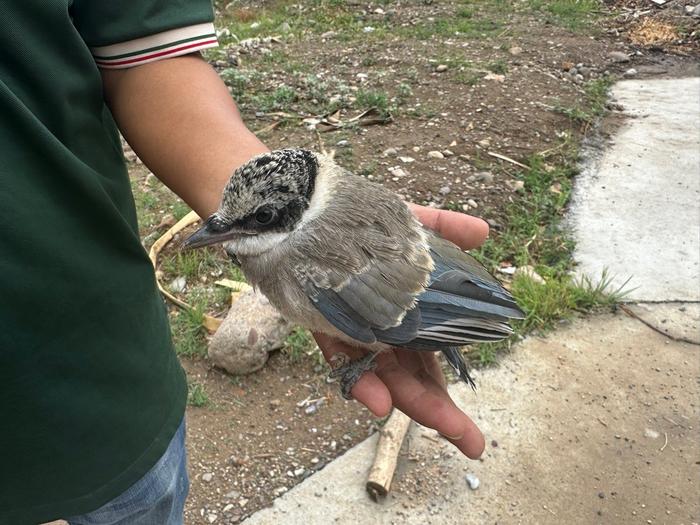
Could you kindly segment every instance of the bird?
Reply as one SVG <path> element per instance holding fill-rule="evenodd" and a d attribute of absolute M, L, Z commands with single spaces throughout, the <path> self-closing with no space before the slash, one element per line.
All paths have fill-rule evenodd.
<path fill-rule="evenodd" d="M 352 362 L 345 353 L 335 355 L 330 376 L 339 379 L 342 396 L 350 400 L 352 387 L 366 371 L 374 369 L 377 354 L 395 346 L 420 352 L 441 351 L 457 375 L 470 386 L 476 388 L 460 349 L 469 343 L 499 341 L 513 334 L 512 321 L 525 318 L 513 297 L 476 259 L 420 223 L 403 200 L 391 190 L 355 174 L 337 164 L 331 155 L 300 148 L 285 148 L 258 155 L 236 169 L 225 186 L 218 209 L 182 245 L 188 249 L 220 243 L 235 264 L 239 265 L 247 281 L 261 291 L 286 320 L 316 332 L 328 334 L 365 351 L 363 357 Z"/>

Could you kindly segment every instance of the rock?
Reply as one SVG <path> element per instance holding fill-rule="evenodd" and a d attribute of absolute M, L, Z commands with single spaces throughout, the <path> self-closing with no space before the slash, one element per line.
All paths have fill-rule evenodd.
<path fill-rule="evenodd" d="M 492 173 L 488 172 L 477 172 L 474 176 L 474 180 L 477 181 L 483 182 L 486 184 L 492 184 L 494 181 L 494 176 Z"/>
<path fill-rule="evenodd" d="M 427 155 L 428 155 L 429 158 L 442 159 L 444 158 L 444 156 L 440 151 L 432 150 L 434 151 L 429 151 Z"/>
<path fill-rule="evenodd" d="M 561 69 L 568 72 L 569 71 L 576 66 L 575 65 L 573 62 L 569 61 L 565 61 L 561 63 Z"/>
<path fill-rule="evenodd" d="M 502 227 L 501 226 L 496 220 L 489 218 L 490 219 L 486 219 L 486 221 L 490 228 L 498 229 Z"/>
<path fill-rule="evenodd" d="M 480 481 L 478 477 L 472 473 L 468 473 L 466 476 L 466 480 L 468 485 L 471 490 L 477 490 L 480 485 Z"/>
<path fill-rule="evenodd" d="M 546 284 L 546 283 L 543 277 L 539 275 L 533 267 L 529 265 L 525 265 L 517 268 L 514 273 L 514 277 L 524 276 L 528 278 L 534 282 L 538 284 Z"/>
<path fill-rule="evenodd" d="M 234 505 L 230 503 L 223 507 L 223 513 L 227 513 L 234 508 Z"/>
<path fill-rule="evenodd" d="M 185 291 L 186 285 L 186 277 L 176 277 L 169 285 L 170 290 L 174 293 L 181 293 Z"/>
<path fill-rule="evenodd" d="M 417 153 L 421 151 L 421 148 L 418 146 L 414 146 L 413 148 L 412 146 L 412 151 Z"/>
<path fill-rule="evenodd" d="M 266 363 L 270 351 L 281 348 L 292 329 L 291 325 L 277 312 L 263 295 L 250 289 L 241 293 L 229 311 L 226 318 L 213 337 L 209 346 L 209 356 L 213 363 L 233 374 L 247 374 L 259 369 Z"/>
<path fill-rule="evenodd" d="M 516 181 L 514 181 L 512 185 L 514 191 L 520 191 L 524 189 L 524 181 L 518 180 Z"/>
<path fill-rule="evenodd" d="M 490 147 L 491 144 L 490 139 L 486 138 L 488 139 L 483 139 L 479 141 L 478 142 L 478 143 L 481 147 L 486 148 Z"/>
<path fill-rule="evenodd" d="M 436 72 L 440 73 L 444 72 L 448 70 L 448 66 L 444 64 L 441 64 L 437 66 L 435 70 Z"/>
<path fill-rule="evenodd" d="M 653 439 L 657 439 L 659 437 L 659 433 L 657 431 L 647 428 L 646 428 L 644 433 L 645 437 Z"/>
<path fill-rule="evenodd" d="M 478 205 L 476 201 L 472 199 L 468 199 L 467 202 L 468 205 L 472 208 L 478 208 Z"/>
<path fill-rule="evenodd" d="M 297 468 L 299 469 L 295 469 L 293 473 L 294 475 L 294 476 L 298 477 L 304 474 L 305 470 L 304 468 Z"/>
<path fill-rule="evenodd" d="M 693 18 L 700 18 L 700 3 L 693 8 L 693 9 L 690 14 Z"/>
<path fill-rule="evenodd" d="M 582 67 L 578 69 L 578 73 L 585 77 L 589 77 L 591 74 L 591 69 L 587 67 Z"/>
<path fill-rule="evenodd" d="M 336 36 L 337 33 L 334 31 L 328 31 L 326 32 L 321 34 L 321 39 L 330 39 Z"/>
<path fill-rule="evenodd" d="M 623 75 L 625 77 L 632 77 L 637 75 L 637 70 L 633 68 L 630 68 L 625 71 Z"/>
<path fill-rule="evenodd" d="M 406 171 L 399 167 L 393 167 L 395 168 L 388 170 L 396 177 L 405 177 L 409 174 Z"/>
<path fill-rule="evenodd" d="M 343 140 L 338 141 L 336 144 L 337 147 L 349 147 L 350 143 L 348 140 L 343 139 Z"/>
<path fill-rule="evenodd" d="M 406 163 L 411 163 L 415 161 L 415 159 L 411 157 L 405 156 L 401 156 L 403 157 L 398 157 L 401 162 Z"/>
<path fill-rule="evenodd" d="M 622 63 L 629 62 L 630 58 L 628 54 L 623 52 L 617 51 L 613 51 L 608 54 L 608 58 L 614 62 Z"/>
<path fill-rule="evenodd" d="M 213 474 L 211 473 L 206 473 L 202 475 L 202 480 L 207 483 L 212 481 L 213 477 Z"/>
<path fill-rule="evenodd" d="M 176 220 L 173 214 L 168 213 L 163 216 L 160 222 L 157 227 L 158 229 L 166 227 L 169 228 L 175 224 Z"/>
<path fill-rule="evenodd" d="M 213 523 L 217 520 L 218 516 L 217 514 L 213 513 L 209 513 L 207 517 L 207 519 L 209 523 Z"/>
<path fill-rule="evenodd" d="M 446 149 L 442 151 L 443 156 L 446 157 L 450 157 L 454 156 L 454 154 L 451 150 L 447 149 Z"/>
<path fill-rule="evenodd" d="M 514 56 L 516 56 L 520 55 L 523 51 L 524 50 L 520 47 L 518 46 L 514 46 L 509 49 L 509 53 Z"/>
<path fill-rule="evenodd" d="M 451 190 L 450 186 L 444 186 L 440 188 L 439 193 L 442 195 L 448 195 L 451 191 Z"/>
<path fill-rule="evenodd" d="M 396 148 L 387 148 L 382 154 L 384 155 L 382 156 L 395 157 L 398 155 L 398 152 Z"/>
<path fill-rule="evenodd" d="M 236 499 L 240 497 L 240 492 L 236 491 L 237 490 L 232 490 L 225 495 L 225 498 L 230 499 Z"/>

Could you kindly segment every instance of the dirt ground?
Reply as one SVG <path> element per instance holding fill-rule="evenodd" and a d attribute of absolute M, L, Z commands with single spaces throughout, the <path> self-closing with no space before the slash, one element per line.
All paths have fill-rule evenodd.
<path fill-rule="evenodd" d="M 548 162 L 557 163 L 559 154 L 580 140 L 595 118 L 586 114 L 588 85 L 636 68 L 636 75 L 667 75 L 693 67 L 692 46 L 673 49 L 633 45 L 621 29 L 627 22 L 608 14 L 600 22 L 573 28 L 538 10 L 521 8 L 519 3 L 443 1 L 414 1 L 378 5 L 347 3 L 353 30 L 329 23 L 331 29 L 275 26 L 266 33 L 280 38 L 242 50 L 236 42 L 222 37 L 223 48 L 208 57 L 222 75 L 245 74 L 244 90 L 238 100 L 244 120 L 272 148 L 288 146 L 335 149 L 337 160 L 353 171 L 390 187 L 412 202 L 471 213 L 487 219 L 495 237 L 504 223 L 506 204 L 518 199 L 518 165 L 534 154 L 543 154 Z M 180 353 L 191 384 L 200 385 L 207 399 L 188 408 L 189 469 L 192 482 L 185 523 L 236 523 L 259 509 L 377 429 L 369 413 L 354 402 L 345 402 L 325 380 L 326 369 L 313 357 L 294 362 L 284 353 L 273 354 L 266 368 L 248 377 L 232 377 L 216 369 L 200 351 Z M 187 209 L 158 184 L 132 156 L 131 166 L 144 243 L 148 245 Z M 227 295 L 214 291 L 210 281 L 230 271 L 225 256 L 213 249 L 187 279 L 188 290 L 181 297 L 192 300 L 191 290 L 202 288 L 209 313 L 224 314 Z M 309 129 L 303 119 L 324 115 L 329 108 L 343 107 L 338 116 L 344 122 L 373 105 L 392 118 L 385 125 L 350 125 L 339 131 L 319 134 Z M 223 30 L 232 19 L 238 24 L 264 24 L 269 10 L 284 2 L 219 4 L 218 28 Z M 178 277 L 183 264 L 161 266 L 165 284 Z M 443 29 L 456 20 L 469 21 L 470 35 Z M 629 54 L 629 61 L 617 62 L 609 57 L 612 50 Z M 172 260 L 179 256 L 171 249 L 163 255 Z M 199 346 L 207 342 L 199 334 Z"/>

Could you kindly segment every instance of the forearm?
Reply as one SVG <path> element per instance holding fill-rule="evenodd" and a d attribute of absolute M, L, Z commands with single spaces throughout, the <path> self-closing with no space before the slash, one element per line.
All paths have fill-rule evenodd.
<path fill-rule="evenodd" d="M 191 55 L 156 62 L 125 70 L 103 70 L 103 81 L 106 100 L 122 133 L 135 151 L 154 174 L 185 201 L 201 216 L 206 217 L 218 208 L 223 187 L 234 169 L 255 155 L 268 150 L 246 127 L 226 87 L 209 65 L 198 56 Z"/>

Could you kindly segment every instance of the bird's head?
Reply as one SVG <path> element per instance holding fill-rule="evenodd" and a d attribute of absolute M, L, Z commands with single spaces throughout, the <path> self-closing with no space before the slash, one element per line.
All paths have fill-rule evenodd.
<path fill-rule="evenodd" d="M 225 187 L 219 209 L 206 220 L 203 226 L 185 241 L 185 247 L 196 247 L 227 242 L 237 245 L 255 245 L 259 247 L 279 239 L 294 229 L 309 206 L 314 189 L 318 167 L 318 159 L 313 152 L 302 149 L 282 149 L 256 156 L 236 170 Z"/>

